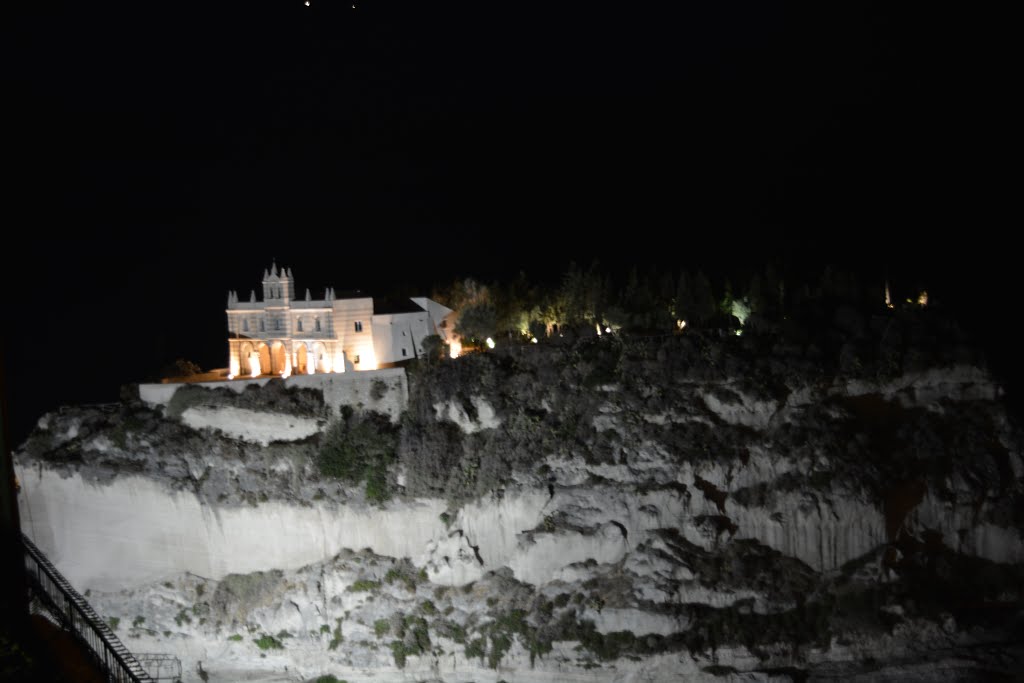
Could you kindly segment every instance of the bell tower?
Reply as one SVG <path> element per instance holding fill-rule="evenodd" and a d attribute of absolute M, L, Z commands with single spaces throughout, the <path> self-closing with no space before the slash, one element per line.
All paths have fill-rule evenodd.
<path fill-rule="evenodd" d="M 288 306 L 294 295 L 294 282 L 290 269 L 286 268 L 277 269 L 275 260 L 269 270 L 265 270 L 262 281 L 263 287 L 263 298 L 264 302 L 279 306 Z"/>

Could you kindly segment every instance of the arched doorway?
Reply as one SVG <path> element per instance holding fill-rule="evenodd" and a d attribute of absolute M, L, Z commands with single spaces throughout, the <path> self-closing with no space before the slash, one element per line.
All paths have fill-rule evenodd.
<path fill-rule="evenodd" d="M 283 343 L 279 341 L 275 341 L 272 345 L 271 354 L 271 373 L 279 376 L 289 370 L 287 361 L 285 348 Z"/>
<path fill-rule="evenodd" d="M 302 343 L 297 344 L 295 367 L 296 369 L 296 374 L 308 374 L 308 354 L 306 344 Z"/>
<path fill-rule="evenodd" d="M 242 376 L 247 376 L 251 374 L 252 370 L 250 359 L 253 353 L 253 348 L 252 344 L 248 342 L 241 343 L 239 350 L 239 374 Z"/>
<path fill-rule="evenodd" d="M 258 368 L 254 367 L 253 375 L 260 374 L 269 374 L 272 370 L 271 355 L 269 347 L 264 343 L 260 343 L 258 346 L 258 358 L 259 364 Z"/>
<path fill-rule="evenodd" d="M 326 373 L 331 372 L 331 363 L 327 353 L 325 345 L 321 342 L 316 342 L 313 346 L 313 353 L 316 372 Z"/>

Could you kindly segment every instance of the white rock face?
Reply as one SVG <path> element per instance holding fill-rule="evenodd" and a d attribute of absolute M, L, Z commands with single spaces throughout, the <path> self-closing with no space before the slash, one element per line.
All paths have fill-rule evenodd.
<path fill-rule="evenodd" d="M 198 406 L 189 408 L 182 413 L 181 418 L 184 423 L 195 429 L 218 429 L 233 438 L 266 446 L 272 441 L 298 441 L 309 437 L 319 432 L 323 426 L 322 422 L 314 419 L 276 413 L 270 413 L 226 406 Z"/>
<path fill-rule="evenodd" d="M 724 401 L 710 393 L 702 393 L 702 399 L 709 410 L 727 423 L 741 425 L 759 429 L 766 427 L 778 409 L 778 404 L 774 401 L 759 401 L 741 393 L 736 393 L 738 401 Z"/>
<path fill-rule="evenodd" d="M 738 526 L 735 538 L 752 538 L 787 555 L 798 558 L 818 571 L 828 571 L 839 567 L 850 560 L 861 556 L 886 542 L 884 514 L 874 506 L 846 498 L 831 498 L 827 500 L 813 500 L 798 492 L 779 497 L 780 506 L 772 511 L 740 506 L 726 499 L 726 513 Z"/>
<path fill-rule="evenodd" d="M 637 609 L 625 609 L 605 608 L 599 611 L 587 610 L 584 616 L 594 622 L 597 632 L 608 633 L 627 631 L 637 635 L 645 635 L 652 634 L 667 635 L 685 630 L 689 625 L 687 620 L 676 617 L 654 613 Z"/>
<path fill-rule="evenodd" d="M 475 548 L 471 545 L 462 531 L 456 530 L 446 538 L 428 542 L 424 556 L 416 563 L 425 568 L 431 581 L 443 585 L 456 586 L 474 582 L 484 574 L 483 562 L 478 556 Z"/>
<path fill-rule="evenodd" d="M 551 579 L 558 570 L 572 563 L 593 560 L 603 564 L 613 564 L 619 562 L 625 555 L 627 548 L 626 540 L 620 528 L 610 523 L 599 527 L 595 533 L 580 533 L 565 531 L 550 533 L 538 533 L 522 539 L 519 551 L 510 560 L 508 565 L 519 580 L 536 585 L 544 583 Z"/>
<path fill-rule="evenodd" d="M 140 585 L 184 572 L 212 578 L 273 568 L 292 569 L 333 557 L 343 548 L 371 548 L 382 554 L 398 557 L 420 557 L 427 542 L 448 536 L 438 516 L 445 508 L 443 501 L 432 500 L 395 504 L 385 509 L 329 505 L 304 507 L 269 501 L 256 506 L 228 508 L 208 507 L 188 491 L 171 492 L 157 482 L 138 476 L 124 476 L 107 485 L 86 482 L 78 475 L 63 477 L 44 468 L 22 468 L 17 473 L 23 488 L 19 501 L 24 530 L 76 587 L 109 590 Z"/>
<path fill-rule="evenodd" d="M 970 555 L 974 555 L 1002 563 L 1024 563 L 1024 541 L 1019 530 L 977 520 L 978 512 L 976 506 L 968 504 L 959 505 L 939 499 L 928 491 L 922 501 L 908 516 L 907 527 L 914 534 L 928 529 L 940 531 L 944 545 Z"/>
<path fill-rule="evenodd" d="M 471 396 L 470 401 L 478 414 L 475 420 L 470 417 L 463 406 L 453 399 L 443 403 L 434 404 L 434 409 L 438 420 L 447 420 L 456 423 L 464 433 L 470 434 L 485 429 L 491 429 L 500 426 L 501 422 L 490 403 L 484 398 L 480 396 Z"/>
<path fill-rule="evenodd" d="M 459 510 L 454 526 L 463 530 L 472 545 L 479 547 L 485 566 L 498 567 L 505 565 L 518 547 L 520 533 L 536 527 L 543 519 L 543 512 L 551 499 L 547 492 L 525 490 L 513 496 L 505 496 L 499 499 L 490 498 L 470 503 Z"/>
<path fill-rule="evenodd" d="M 930 368 L 920 373 L 902 375 L 879 387 L 876 383 L 863 380 L 852 380 L 836 387 L 836 392 L 854 396 L 879 392 L 888 399 L 900 401 L 904 405 L 922 405 L 936 402 L 943 399 L 953 401 L 994 401 L 1002 394 L 1000 387 L 980 367 L 960 365 L 945 368 Z"/>

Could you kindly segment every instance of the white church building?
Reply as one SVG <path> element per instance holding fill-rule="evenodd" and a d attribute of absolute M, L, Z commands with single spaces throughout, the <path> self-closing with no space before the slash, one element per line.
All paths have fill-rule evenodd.
<path fill-rule="evenodd" d="M 454 311 L 426 297 L 413 297 L 396 305 L 382 305 L 375 309 L 373 297 L 337 297 L 332 287 L 327 289 L 323 299 L 313 300 L 307 288 L 304 298 L 296 297 L 293 274 L 289 268 L 278 269 L 276 263 L 263 273 L 263 299 L 258 301 L 254 290 L 248 301 L 240 301 L 236 291 L 229 292 L 227 306 L 229 358 L 229 377 L 326 373 L 376 369 L 422 356 L 424 337 L 437 334 L 444 343 L 457 342 L 452 332 Z"/>

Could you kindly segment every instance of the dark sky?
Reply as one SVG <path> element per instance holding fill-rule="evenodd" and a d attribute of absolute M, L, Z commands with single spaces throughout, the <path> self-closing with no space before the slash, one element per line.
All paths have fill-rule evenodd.
<path fill-rule="evenodd" d="M 8 217 L 3 252 L 9 306 L 4 330 L 8 396 L 16 439 L 41 411 L 61 403 L 112 400 L 120 384 L 146 377 L 177 356 L 223 367 L 224 300 L 228 288 L 246 296 L 272 258 L 293 268 L 299 287 L 388 291 L 403 283 L 421 291 L 460 275 L 552 277 L 569 262 L 702 268 L 719 273 L 774 259 L 810 269 L 834 261 L 937 284 L 965 299 L 984 289 L 978 282 L 1012 260 L 976 221 L 974 149 L 986 142 L 970 105 L 972 75 L 948 26 L 952 17 L 879 3 L 820 3 L 811 9 L 766 2 L 656 3 L 681 7 L 645 10 L 637 3 L 367 2 L 256 0 L 243 2 L 19 3 L 3 31 Z"/>

